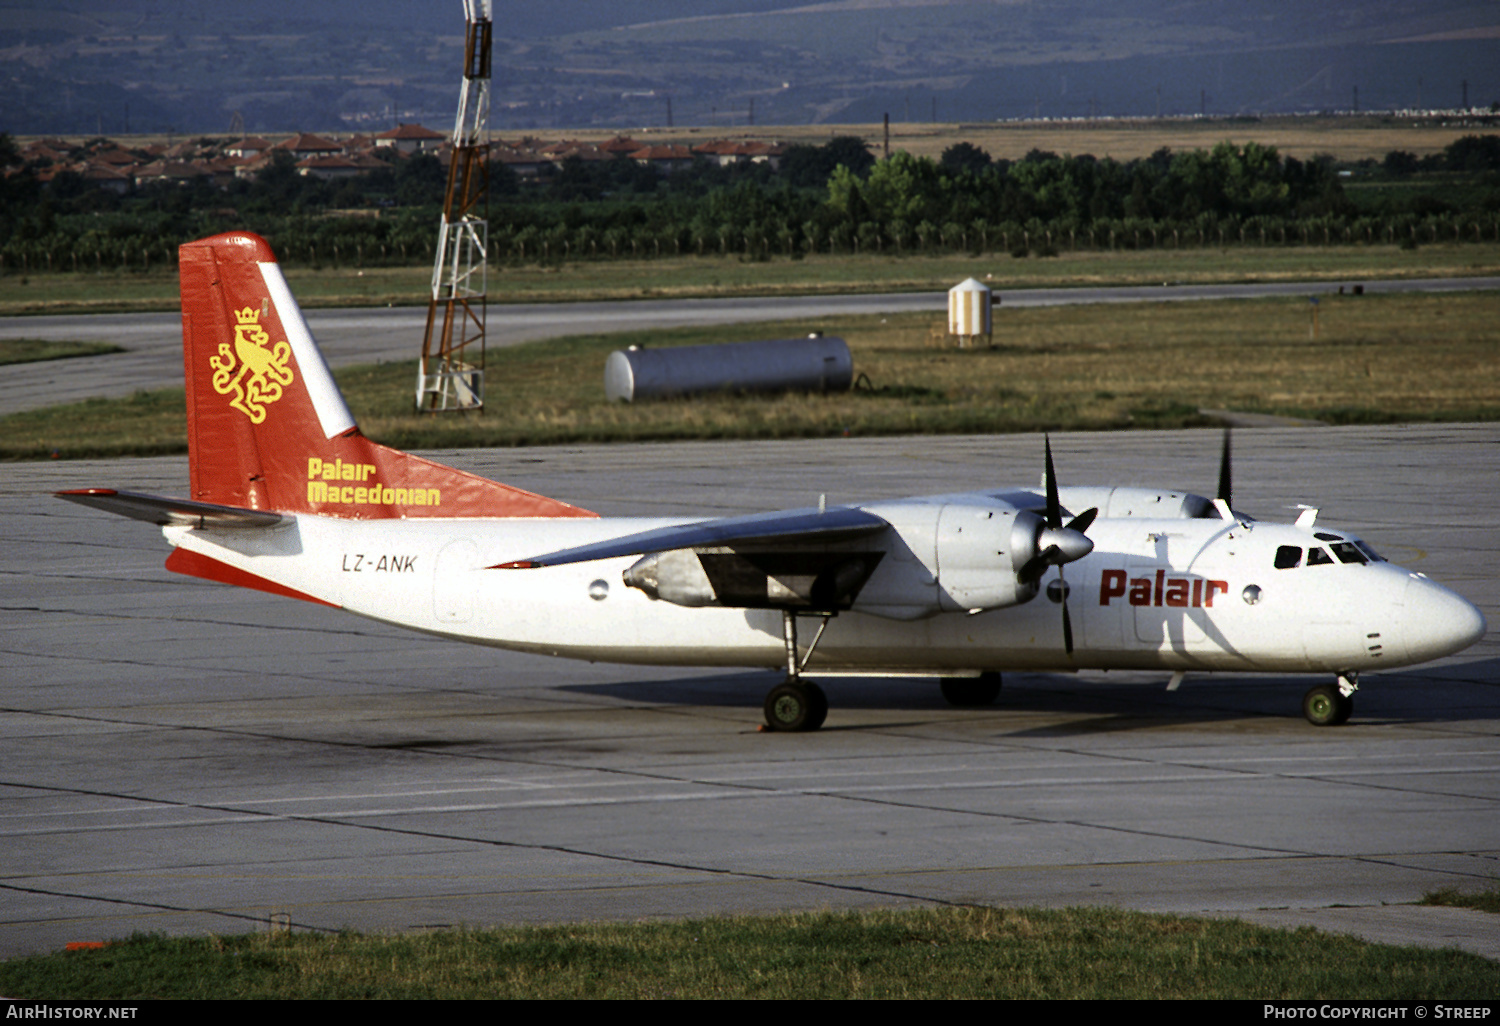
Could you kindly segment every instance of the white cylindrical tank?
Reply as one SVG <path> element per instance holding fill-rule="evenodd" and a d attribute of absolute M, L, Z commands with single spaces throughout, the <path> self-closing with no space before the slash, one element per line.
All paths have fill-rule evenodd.
<path fill-rule="evenodd" d="M 615 350 L 607 358 L 604 377 L 606 398 L 623 401 L 717 391 L 775 391 L 779 390 L 842 391 L 852 387 L 852 359 L 844 339 L 817 335 L 801 338 L 648 349 Z"/>
<path fill-rule="evenodd" d="M 991 311 L 991 289 L 972 277 L 948 290 L 948 333 L 963 339 L 972 339 L 979 336 L 989 336 L 992 330 Z"/>

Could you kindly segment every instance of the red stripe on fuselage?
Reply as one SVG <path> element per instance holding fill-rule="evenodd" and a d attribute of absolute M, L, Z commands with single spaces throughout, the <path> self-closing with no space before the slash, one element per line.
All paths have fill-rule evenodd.
<path fill-rule="evenodd" d="M 165 563 L 166 569 L 178 573 L 301 600 L 336 608 L 342 608 L 337 605 L 274 582 L 205 555 L 179 547 L 172 554 Z"/>

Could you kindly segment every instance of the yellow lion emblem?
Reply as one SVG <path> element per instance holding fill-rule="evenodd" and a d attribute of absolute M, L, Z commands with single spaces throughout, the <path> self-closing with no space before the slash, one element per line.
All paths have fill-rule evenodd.
<path fill-rule="evenodd" d="M 235 312 L 236 322 L 234 343 L 220 342 L 217 355 L 209 359 L 214 371 L 212 383 L 218 393 L 232 396 L 231 405 L 247 415 L 257 426 L 265 420 L 265 407 L 281 398 L 284 387 L 293 383 L 294 375 L 288 365 L 291 357 L 291 347 L 285 339 L 268 348 L 269 336 L 259 323 L 260 310 L 249 307 Z"/>

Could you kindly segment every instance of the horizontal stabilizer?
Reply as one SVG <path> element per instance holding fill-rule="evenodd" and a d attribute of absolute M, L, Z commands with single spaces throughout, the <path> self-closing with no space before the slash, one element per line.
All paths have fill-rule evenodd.
<path fill-rule="evenodd" d="M 175 525 L 227 528 L 263 528 L 277 525 L 286 518 L 277 513 L 110 489 L 94 488 L 56 492 L 57 497 L 112 513 L 162 526 Z"/>
<path fill-rule="evenodd" d="M 890 526 L 883 518 L 854 507 L 837 507 L 821 511 L 810 508 L 711 520 L 658 529 L 497 565 L 490 569 L 519 569 L 561 565 L 667 550 L 714 546 L 748 547 L 764 544 L 826 543 L 847 540 L 876 533 Z"/>

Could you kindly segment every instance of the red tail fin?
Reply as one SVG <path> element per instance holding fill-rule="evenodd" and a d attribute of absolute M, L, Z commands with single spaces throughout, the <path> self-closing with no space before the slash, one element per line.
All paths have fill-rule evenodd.
<path fill-rule="evenodd" d="M 238 231 L 183 245 L 179 249 L 192 497 L 201 501 L 248 508 L 359 518 L 442 517 L 551 517 L 595 515 L 577 507 L 436 464 L 371 442 L 361 434 L 311 336 L 268 244 L 256 235 Z"/>

